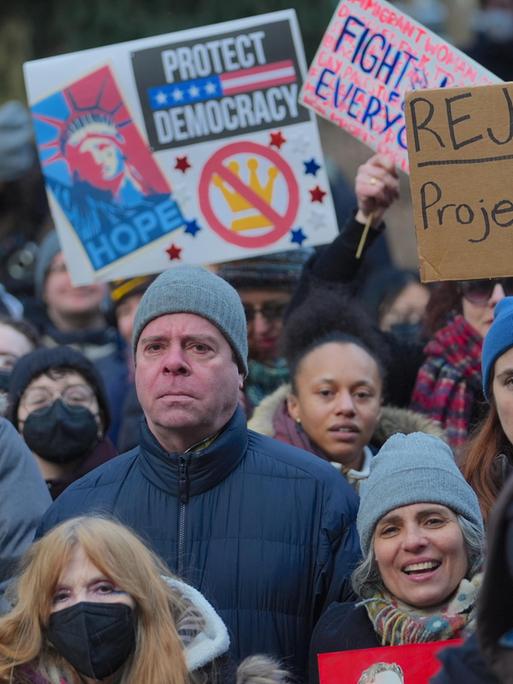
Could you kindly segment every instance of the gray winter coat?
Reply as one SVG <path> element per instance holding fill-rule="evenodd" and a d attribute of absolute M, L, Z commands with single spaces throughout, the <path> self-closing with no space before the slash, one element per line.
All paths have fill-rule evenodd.
<path fill-rule="evenodd" d="M 40 520 L 52 501 L 49 492 L 32 454 L 15 428 L 5 418 L 0 418 L 0 614 L 7 612 L 10 606 L 4 597 L 4 591 L 9 580 L 15 573 L 18 560 L 31 543 Z"/>

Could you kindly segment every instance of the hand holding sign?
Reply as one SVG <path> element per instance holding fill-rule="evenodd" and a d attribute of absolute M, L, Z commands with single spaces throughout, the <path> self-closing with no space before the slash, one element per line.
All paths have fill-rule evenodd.
<path fill-rule="evenodd" d="M 358 200 L 358 211 L 356 215 L 356 220 L 365 224 L 356 252 L 356 259 L 361 258 L 370 227 L 379 224 L 385 210 L 398 195 L 398 183 L 393 160 L 376 155 L 359 169 L 360 177 L 356 179 L 355 188 Z M 357 191 L 360 185 L 360 192 Z"/>
<path fill-rule="evenodd" d="M 372 226 L 377 226 L 381 221 L 385 212 L 399 196 L 399 180 L 393 160 L 385 155 L 376 154 L 358 168 L 355 183 L 355 190 L 358 206 L 356 220 L 365 224 L 372 213 Z"/>

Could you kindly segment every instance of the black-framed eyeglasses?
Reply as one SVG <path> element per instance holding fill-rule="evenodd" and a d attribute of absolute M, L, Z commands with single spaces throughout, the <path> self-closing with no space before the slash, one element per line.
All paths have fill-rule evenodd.
<path fill-rule="evenodd" d="M 257 313 L 261 314 L 265 318 L 269 321 L 274 321 L 282 318 L 288 302 L 268 301 L 259 306 L 257 306 L 252 304 L 244 303 L 243 304 L 247 322 L 249 323 L 253 321 Z"/>
<path fill-rule="evenodd" d="M 491 297 L 496 285 L 501 285 L 506 296 L 513 296 L 513 277 L 508 278 L 490 279 L 484 279 L 464 281 L 460 283 L 460 290 L 463 297 L 473 304 L 481 305 L 485 305 Z"/>

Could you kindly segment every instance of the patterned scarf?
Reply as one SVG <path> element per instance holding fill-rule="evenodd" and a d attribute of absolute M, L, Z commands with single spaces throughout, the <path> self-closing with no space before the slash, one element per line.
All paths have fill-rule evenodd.
<path fill-rule="evenodd" d="M 419 370 L 412 396 L 410 409 L 422 413 L 441 424 L 446 433 L 450 446 L 454 449 L 465 446 L 469 431 L 480 417 L 479 406 L 483 399 L 481 385 L 481 362 L 482 338 L 474 328 L 460 315 L 456 315 L 445 327 L 438 331 L 425 348 L 426 360 Z"/>
<path fill-rule="evenodd" d="M 436 613 L 410 608 L 385 592 L 379 594 L 359 604 L 365 606 L 369 618 L 373 625 L 382 646 L 411 644 L 445 640 L 456 638 L 461 635 L 473 632 L 475 627 L 475 606 L 481 583 L 482 575 L 478 573 L 471 581 L 463 579 L 451 601 L 443 606 Z"/>
<path fill-rule="evenodd" d="M 252 411 L 261 401 L 264 397 L 269 395 L 282 385 L 288 381 L 289 377 L 288 365 L 284 359 L 278 359 L 271 364 L 266 364 L 253 360 L 249 360 L 248 365 L 248 375 L 246 379 L 244 391 Z"/>

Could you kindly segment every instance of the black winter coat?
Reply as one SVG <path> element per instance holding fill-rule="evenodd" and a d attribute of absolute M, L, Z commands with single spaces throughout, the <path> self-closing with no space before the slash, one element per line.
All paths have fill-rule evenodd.
<path fill-rule="evenodd" d="M 317 656 L 322 653 L 326 653 L 349 650 L 375 648 L 381 646 L 364 606 L 360 606 L 354 603 L 333 603 L 322 616 L 315 628 L 312 637 L 309 652 L 309 684 L 319 684 L 317 661 Z"/>
<path fill-rule="evenodd" d="M 358 498 L 344 480 L 333 476 L 332 466 L 303 451 L 247 430 L 244 413 L 238 408 L 224 430 L 209 447 L 198 453 L 170 454 L 162 448 L 144 423 L 140 446 L 93 471 L 67 489 L 48 511 L 39 530 L 40 535 L 62 520 L 81 514 L 99 512 L 113 515 L 139 533 L 176 573 L 201 591 L 218 611 L 231 633 L 233 657 L 237 660 L 254 653 L 265 653 L 283 658 L 285 667 L 295 666 L 300 675 L 305 669 L 311 633 L 324 605 L 342 596 L 347 586 L 346 581 L 358 559 L 359 547 L 355 524 Z"/>
<path fill-rule="evenodd" d="M 443 668 L 441 672 L 436 675 L 430 680 L 430 684 L 500 684 L 498 680 L 489 669 L 480 652 L 476 635 L 472 634 L 461 646 L 444 649 L 437 657 L 442 663 Z"/>

